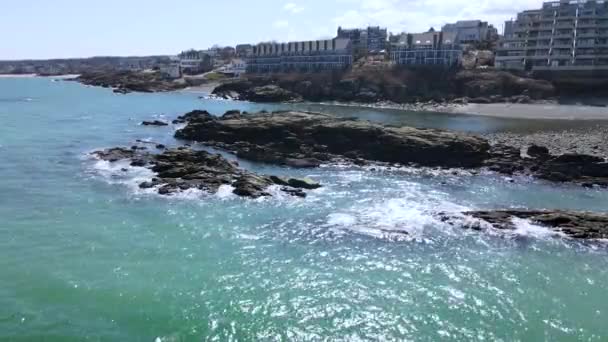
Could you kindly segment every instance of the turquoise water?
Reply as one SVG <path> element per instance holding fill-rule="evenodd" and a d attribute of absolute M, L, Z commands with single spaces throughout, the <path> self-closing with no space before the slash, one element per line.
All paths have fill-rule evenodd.
<path fill-rule="evenodd" d="M 45 79 L 0 79 L 0 341 L 61 341 L 392 340 L 439 341 L 443 340 L 604 341 L 608 338 L 608 252 L 604 243 L 583 244 L 550 237 L 544 229 L 521 222 L 516 233 L 469 232 L 437 222 L 432 213 L 470 209 L 521 207 L 608 211 L 608 192 L 552 185 L 521 177 L 514 182 L 496 175 L 462 176 L 430 170 L 369 170 L 335 166 L 314 170 L 294 170 L 244 162 L 244 166 L 258 172 L 312 177 L 327 185 L 304 200 L 281 196 L 257 201 L 236 198 L 227 193 L 208 195 L 193 192 L 167 199 L 137 189 L 137 183 L 147 172 L 133 167 L 125 174 L 118 167 L 90 159 L 86 154 L 93 149 L 134 144 L 135 138 L 171 144 L 174 127 L 152 128 L 138 126 L 143 119 L 170 118 L 195 108 L 205 108 L 217 114 L 229 109 L 274 110 L 277 106 L 205 101 L 192 94 L 151 94 L 113 95 L 112 91 Z M 481 131 L 518 127 L 517 122 L 465 116 L 435 116 L 364 109 L 311 106 L 318 109 L 383 121 Z"/>

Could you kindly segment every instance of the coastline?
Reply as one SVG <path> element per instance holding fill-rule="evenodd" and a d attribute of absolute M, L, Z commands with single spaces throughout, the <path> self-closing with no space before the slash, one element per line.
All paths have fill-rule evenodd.
<path fill-rule="evenodd" d="M 473 115 L 499 118 L 541 120 L 558 120 L 575 121 L 579 120 L 608 121 L 608 107 L 601 107 L 576 104 L 578 105 L 562 104 L 547 101 L 543 103 L 522 104 L 518 103 L 463 104 L 449 103 L 424 103 L 402 104 L 384 102 L 367 104 L 363 103 L 321 102 L 321 105 L 383 109 L 454 114 Z"/>
<path fill-rule="evenodd" d="M 29 78 L 38 77 L 38 75 L 36 74 L 0 74 L 0 78 Z"/>

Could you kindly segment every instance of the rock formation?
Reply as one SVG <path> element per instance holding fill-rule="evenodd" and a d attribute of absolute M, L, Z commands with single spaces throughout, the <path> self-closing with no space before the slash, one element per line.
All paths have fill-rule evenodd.
<path fill-rule="evenodd" d="M 441 214 L 443 220 L 450 223 L 459 225 L 469 229 L 480 230 L 490 227 L 501 230 L 515 230 L 516 226 L 513 219 L 523 219 L 527 220 L 533 224 L 548 228 L 558 234 L 562 234 L 572 238 L 581 239 L 608 239 L 608 215 L 581 212 L 565 211 L 505 210 L 500 211 L 485 211 L 465 212 L 464 215 L 477 220 L 464 220 L 460 217 L 445 214 Z"/>
<path fill-rule="evenodd" d="M 309 179 L 284 178 L 275 176 L 261 176 L 240 168 L 236 162 L 230 161 L 218 154 L 212 154 L 203 150 L 197 151 L 185 148 L 166 150 L 160 154 L 147 153 L 139 149 L 113 148 L 92 153 L 98 158 L 111 162 L 116 162 L 122 160 L 130 160 L 132 166 L 149 168 L 158 175 L 154 178 L 139 185 L 143 188 L 157 188 L 159 194 L 168 195 L 189 189 L 196 189 L 215 194 L 222 185 L 229 185 L 234 187 L 233 193 L 239 196 L 254 198 L 269 196 L 268 188 L 273 185 L 278 185 L 282 191 L 288 194 L 301 197 L 306 197 L 306 190 L 319 188 L 320 184 Z"/>
<path fill-rule="evenodd" d="M 201 142 L 207 145 L 233 152 L 239 157 L 255 161 L 298 167 L 316 167 L 323 163 L 345 160 L 357 164 L 372 162 L 417 166 L 452 168 L 487 168 L 493 171 L 509 175 L 521 173 L 556 182 L 572 182 L 587 186 L 608 186 L 608 163 L 602 158 L 578 154 L 550 155 L 545 148 L 534 146 L 526 156 L 518 149 L 504 145 L 491 146 L 484 138 L 449 131 L 388 126 L 359 120 L 338 118 L 324 114 L 301 112 L 284 112 L 241 115 L 237 112 L 231 112 L 223 117 L 216 117 L 204 111 L 195 111 L 178 118 L 175 122 L 188 123 L 186 127 L 176 132 L 176 138 Z"/>
<path fill-rule="evenodd" d="M 176 132 L 176 138 L 201 142 L 207 145 L 234 151 L 241 158 L 257 161 L 294 166 L 315 167 L 325 162 L 347 159 L 356 162 L 372 161 L 408 165 L 475 168 L 483 165 L 484 160 L 489 158 L 489 144 L 481 138 L 447 131 L 386 126 L 369 122 L 350 119 L 342 119 L 323 114 L 300 112 L 287 112 L 236 116 L 232 114 L 219 119 L 204 112 L 194 112 L 186 115 L 188 123 L 186 127 Z"/>

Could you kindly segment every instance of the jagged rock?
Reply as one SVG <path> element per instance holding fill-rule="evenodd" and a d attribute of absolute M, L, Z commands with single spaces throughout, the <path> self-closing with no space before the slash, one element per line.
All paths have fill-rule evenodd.
<path fill-rule="evenodd" d="M 485 224 L 497 229 L 506 230 L 512 230 L 516 229 L 513 219 L 515 218 L 528 220 L 534 224 L 549 228 L 557 233 L 565 234 L 566 236 L 577 239 L 604 239 L 608 238 L 608 215 L 602 214 L 568 211 L 559 211 L 509 210 L 483 211 L 465 212 L 464 215 L 480 220 L 466 223 L 463 227 L 478 230 L 483 230 Z M 443 213 L 441 216 L 443 220 L 455 224 L 462 224 L 465 222 L 451 215 Z"/>
<path fill-rule="evenodd" d="M 140 187 L 146 189 L 157 187 L 159 194 L 170 195 L 188 189 L 197 189 L 214 193 L 223 185 L 230 185 L 234 187 L 234 193 L 239 196 L 254 198 L 270 196 L 267 190 L 269 186 L 276 184 L 279 177 L 258 175 L 239 168 L 237 163 L 228 160 L 218 154 L 214 154 L 204 151 L 197 151 L 186 148 L 165 150 L 162 154 L 152 154 L 146 151 L 115 148 L 92 153 L 99 158 L 112 162 L 121 160 L 130 159 L 132 166 L 147 167 L 158 175 L 152 179 L 141 183 Z M 300 180 L 288 179 L 281 186 L 283 191 L 294 196 L 302 197 L 302 188 L 311 189 L 321 186 L 314 181 L 308 179 Z"/>
<path fill-rule="evenodd" d="M 189 121 L 198 121 L 211 120 L 215 117 L 205 110 L 195 110 L 190 112 L 189 112 L 181 116 L 178 116 L 173 122 L 173 124 L 181 124 L 185 123 Z"/>
<path fill-rule="evenodd" d="M 114 162 L 122 160 L 129 159 L 135 156 L 135 151 L 130 149 L 122 148 L 113 148 L 105 150 L 93 152 L 94 155 L 103 160 L 111 162 Z"/>

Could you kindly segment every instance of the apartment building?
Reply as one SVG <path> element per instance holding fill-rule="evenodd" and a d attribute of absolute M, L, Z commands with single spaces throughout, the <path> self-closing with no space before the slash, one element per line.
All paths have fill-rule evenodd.
<path fill-rule="evenodd" d="M 513 22 L 513 34 L 502 39 L 497 50 L 496 63 L 497 68 L 539 71 L 549 71 L 608 70 L 608 2 L 601 0 L 563 0 L 544 3 L 541 9 L 525 11 L 517 15 L 517 20 Z"/>
<path fill-rule="evenodd" d="M 446 67 L 450 67 L 457 66 L 460 62 L 462 55 L 462 50 L 461 46 L 457 41 L 457 34 L 454 32 L 442 32 L 428 31 L 430 32 L 409 34 L 404 33 L 396 37 L 392 37 L 391 59 L 398 65 L 434 65 Z"/>
<path fill-rule="evenodd" d="M 336 39 L 282 43 L 261 43 L 253 47 L 253 55 L 248 58 L 247 63 L 247 71 L 251 73 L 278 72 L 290 72 L 294 71 L 303 72 L 311 72 L 325 70 L 345 69 L 351 66 L 353 62 L 353 57 L 352 44 L 350 39 L 340 38 L 334 38 Z"/>
<path fill-rule="evenodd" d="M 447 33 L 456 33 L 456 41 L 460 44 L 468 44 L 494 40 L 498 39 L 498 30 L 492 25 L 487 22 L 479 20 L 467 20 L 463 21 L 458 21 L 454 23 L 447 24 L 442 27 L 442 32 Z"/>
<path fill-rule="evenodd" d="M 351 42 L 353 50 L 357 58 L 358 57 L 365 56 L 371 54 L 378 54 L 384 52 L 388 46 L 387 39 L 388 41 L 388 31 L 386 28 L 382 28 L 378 26 L 371 26 L 364 29 L 344 29 L 339 26 L 337 33 L 337 38 L 345 39 L 349 39 Z"/>

